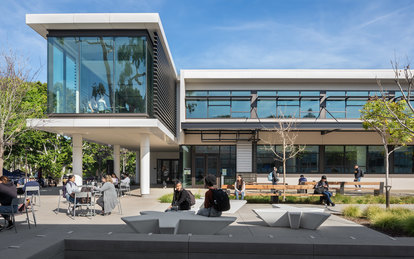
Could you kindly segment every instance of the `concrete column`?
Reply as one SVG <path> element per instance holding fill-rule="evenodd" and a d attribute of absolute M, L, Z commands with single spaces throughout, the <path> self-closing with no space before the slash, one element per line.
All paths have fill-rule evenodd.
<path fill-rule="evenodd" d="M 114 172 L 117 177 L 120 178 L 120 145 L 114 145 L 114 151 L 113 149 L 114 155 L 113 153 L 114 161 Z"/>
<path fill-rule="evenodd" d="M 140 156 L 141 160 L 140 167 L 140 181 L 141 195 L 146 195 L 150 194 L 150 140 L 148 135 L 144 134 L 141 139 L 140 148 Z"/>
<path fill-rule="evenodd" d="M 82 136 L 79 134 L 74 134 L 72 137 L 72 151 L 73 149 L 72 162 L 73 174 L 82 177 L 82 159 L 83 155 L 82 150 Z"/>
<path fill-rule="evenodd" d="M 140 168 L 140 153 L 138 150 L 136 153 L 136 166 L 135 179 L 135 183 L 139 183 L 140 181 L 139 182 Z"/>

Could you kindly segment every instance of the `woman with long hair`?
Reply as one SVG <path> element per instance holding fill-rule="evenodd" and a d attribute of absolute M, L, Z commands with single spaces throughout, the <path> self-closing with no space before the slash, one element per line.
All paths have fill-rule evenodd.
<path fill-rule="evenodd" d="M 112 181 L 112 177 L 109 175 L 102 177 L 103 186 L 99 188 L 98 187 L 94 187 L 94 189 L 101 192 L 102 196 L 97 200 L 97 204 L 102 207 L 102 208 L 101 216 L 110 215 L 112 210 L 117 206 L 118 202 L 117 191 L 116 193 L 115 187 Z"/>
<path fill-rule="evenodd" d="M 236 199 L 239 200 L 239 196 L 241 196 L 241 200 L 244 200 L 245 190 L 245 183 L 241 175 L 238 175 L 236 181 L 234 185 L 235 191 Z"/>

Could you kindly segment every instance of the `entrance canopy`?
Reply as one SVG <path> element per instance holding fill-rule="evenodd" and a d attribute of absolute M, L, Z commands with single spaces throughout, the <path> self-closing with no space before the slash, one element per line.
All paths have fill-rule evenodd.
<path fill-rule="evenodd" d="M 32 119 L 27 121 L 27 126 L 36 129 L 63 135 L 70 136 L 77 134 L 81 135 L 82 139 L 102 144 L 117 145 L 132 150 L 138 151 L 140 146 L 141 140 L 143 135 L 149 135 L 151 150 L 156 151 L 160 151 L 177 150 L 178 146 L 177 141 L 173 134 L 157 119 L 135 118 L 49 118 L 47 119 Z"/>

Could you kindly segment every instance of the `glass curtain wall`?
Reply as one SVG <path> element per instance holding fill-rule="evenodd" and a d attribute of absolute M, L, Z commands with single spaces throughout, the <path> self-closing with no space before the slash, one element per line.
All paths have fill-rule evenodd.
<path fill-rule="evenodd" d="M 304 151 L 298 155 L 294 158 L 290 159 L 286 162 L 286 167 L 287 173 L 315 173 L 319 172 L 319 146 L 306 146 Z M 283 173 L 283 163 L 277 159 L 272 149 L 276 151 L 280 155 L 282 155 L 282 146 L 278 145 L 274 146 L 264 145 L 257 145 L 257 173 L 268 173 L 273 170 L 274 165 L 278 167 L 279 172 Z M 289 155 L 289 152 L 286 153 Z"/>
<path fill-rule="evenodd" d="M 147 107 L 146 102 L 147 90 L 150 86 L 147 79 L 147 58 L 151 58 L 147 53 L 149 48 L 146 36 L 139 36 L 135 37 L 48 37 L 48 113 L 147 113 Z"/>

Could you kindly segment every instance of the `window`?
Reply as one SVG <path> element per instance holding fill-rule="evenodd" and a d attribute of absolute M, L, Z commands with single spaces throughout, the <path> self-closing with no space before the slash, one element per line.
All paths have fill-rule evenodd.
<path fill-rule="evenodd" d="M 217 119 L 222 118 L 250 118 L 251 104 L 251 91 L 186 91 L 186 112 L 187 118 L 213 118 Z"/>
<path fill-rule="evenodd" d="M 151 59 L 146 36 L 126 37 L 48 37 L 48 108 L 50 113 L 147 113 L 147 90 L 151 81 L 146 79 L 151 75 L 151 68 L 147 68 L 147 59 Z"/>
<path fill-rule="evenodd" d="M 319 170 L 319 146 L 306 146 L 304 151 L 298 155 L 294 158 L 287 160 L 286 167 L 287 173 L 317 173 Z M 282 174 L 283 171 L 283 163 L 277 159 L 272 149 L 279 154 L 282 155 L 282 146 L 278 145 L 274 146 L 264 145 L 257 145 L 257 173 L 268 173 L 274 169 L 272 168 L 276 165 L 279 169 Z M 289 152 L 286 153 L 289 155 Z"/>
<path fill-rule="evenodd" d="M 367 171 L 370 173 L 376 174 L 385 173 L 384 160 L 384 147 L 382 146 L 368 146 L 368 165 Z"/>
<path fill-rule="evenodd" d="M 325 171 L 328 173 L 344 173 L 344 156 L 345 158 L 344 150 L 344 146 L 325 146 Z"/>
<path fill-rule="evenodd" d="M 413 161 L 414 157 L 414 147 L 412 146 L 406 146 L 400 148 L 395 151 L 394 152 L 394 173 L 401 173 L 405 174 L 408 173 L 412 173 L 414 172 L 413 165 L 414 165 Z"/>

